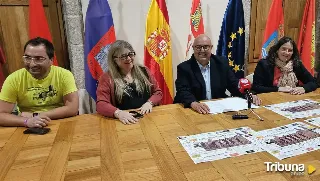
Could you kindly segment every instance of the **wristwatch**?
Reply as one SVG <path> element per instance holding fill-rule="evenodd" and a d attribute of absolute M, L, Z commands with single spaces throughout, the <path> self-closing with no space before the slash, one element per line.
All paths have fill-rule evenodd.
<path fill-rule="evenodd" d="M 35 112 L 33 113 L 33 117 L 35 117 L 39 115 L 39 113 Z"/>

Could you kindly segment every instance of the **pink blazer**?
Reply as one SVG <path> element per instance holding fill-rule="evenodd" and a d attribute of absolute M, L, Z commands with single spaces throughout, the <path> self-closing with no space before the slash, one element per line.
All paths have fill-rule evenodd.
<path fill-rule="evenodd" d="M 106 72 L 99 78 L 99 82 L 96 94 L 97 94 L 96 111 L 100 114 L 107 117 L 114 117 L 114 113 L 118 108 L 114 107 L 116 106 L 116 102 L 114 90 L 114 82 L 109 73 L 110 72 Z M 163 96 L 162 91 L 159 87 L 157 82 L 154 77 L 147 68 L 146 68 L 149 78 L 150 81 L 153 85 L 151 89 L 151 96 L 148 100 L 153 101 L 151 102 L 155 105 L 159 105 L 161 101 Z"/>

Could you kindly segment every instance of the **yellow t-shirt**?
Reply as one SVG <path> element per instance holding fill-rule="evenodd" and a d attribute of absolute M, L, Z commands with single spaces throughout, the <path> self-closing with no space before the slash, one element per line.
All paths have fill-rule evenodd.
<path fill-rule="evenodd" d="M 55 66 L 51 66 L 50 72 L 46 78 L 40 80 L 36 79 L 24 68 L 16 71 L 9 75 L 5 81 L 1 90 L 0 95 L 0 100 L 12 103 L 17 103 L 18 107 L 21 112 L 41 112 L 50 110 L 64 105 L 63 96 L 73 92 L 78 91 L 77 90 L 73 74 L 69 71 L 60 67 Z"/>

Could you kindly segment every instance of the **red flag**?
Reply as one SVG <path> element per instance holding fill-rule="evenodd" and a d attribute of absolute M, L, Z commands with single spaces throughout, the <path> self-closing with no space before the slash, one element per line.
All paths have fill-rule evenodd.
<path fill-rule="evenodd" d="M 314 70 L 315 42 L 315 1 L 313 0 L 307 0 L 305 6 L 304 13 L 300 29 L 300 33 L 298 41 L 298 48 L 301 59 L 304 65 L 309 72 L 313 75 L 314 75 Z"/>
<path fill-rule="evenodd" d="M 190 18 L 190 33 L 188 36 L 188 40 L 186 52 L 185 59 L 186 59 L 190 58 L 192 53 L 190 51 L 190 47 L 191 49 L 194 40 L 198 35 L 203 34 L 204 34 L 204 29 L 202 13 L 201 4 L 200 0 L 193 0 L 191 9 Z"/>
<path fill-rule="evenodd" d="M 5 62 L 5 59 L 3 51 L 0 45 L 0 93 L 1 91 L 1 90 L 3 83 L 5 79 L 4 74 L 3 76 L 2 66 Z"/>
<path fill-rule="evenodd" d="M 44 38 L 52 42 L 51 34 L 49 28 L 45 13 L 42 2 L 42 0 L 29 0 L 29 37 L 30 39 L 38 37 Z M 58 65 L 58 63 L 56 59 L 56 56 L 54 56 L 53 65 Z"/>
<path fill-rule="evenodd" d="M 146 24 L 145 44 L 144 57 L 144 63 L 150 70 L 155 77 L 160 87 L 163 92 L 163 97 L 162 104 L 171 104 L 173 101 L 173 87 L 172 64 L 172 51 L 170 33 L 169 18 L 165 0 L 152 0 L 147 17 Z"/>
<path fill-rule="evenodd" d="M 271 47 L 276 44 L 279 39 L 284 36 L 284 17 L 282 4 L 282 0 L 273 0 L 271 7 L 269 11 L 268 17 L 264 34 L 264 37 L 262 47 L 262 51 L 259 58 L 263 58 L 267 56 L 270 47 Z"/>

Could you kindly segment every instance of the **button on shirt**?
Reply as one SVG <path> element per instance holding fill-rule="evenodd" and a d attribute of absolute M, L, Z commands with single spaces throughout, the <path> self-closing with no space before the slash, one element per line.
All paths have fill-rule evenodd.
<path fill-rule="evenodd" d="M 210 73 L 210 61 L 208 65 L 204 66 L 203 66 L 199 63 L 197 62 L 200 69 L 205 82 L 206 90 L 206 98 L 207 100 L 212 99 L 211 92 L 211 88 Z"/>

